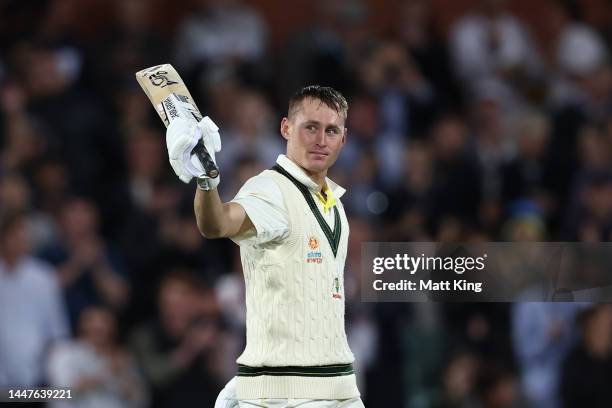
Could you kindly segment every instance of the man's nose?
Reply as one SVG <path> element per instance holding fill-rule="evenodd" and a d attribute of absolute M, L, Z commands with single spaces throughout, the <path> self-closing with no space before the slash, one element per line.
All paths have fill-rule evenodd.
<path fill-rule="evenodd" d="M 316 144 L 320 146 L 326 146 L 327 142 L 327 136 L 325 130 L 320 130 L 322 131 L 317 132 L 316 137 Z"/>

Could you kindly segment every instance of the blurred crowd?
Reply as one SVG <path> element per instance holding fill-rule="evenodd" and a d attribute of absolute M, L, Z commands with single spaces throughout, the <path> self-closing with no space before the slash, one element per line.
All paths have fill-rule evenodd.
<path fill-rule="evenodd" d="M 163 127 L 134 78 L 135 71 L 169 61 L 180 71 L 201 109 L 221 127 L 223 150 L 217 155 L 222 177 L 219 193 L 228 201 L 248 178 L 271 166 L 285 147 L 277 129 L 290 95 L 303 85 L 316 83 L 340 89 L 349 99 L 348 143 L 329 176 L 349 191 L 343 198 L 351 228 L 346 274 L 347 329 L 365 406 L 422 408 L 611 407 L 612 403 L 612 306 L 571 303 L 373 304 L 360 302 L 360 244 L 366 241 L 610 241 L 612 232 L 612 4 L 602 1 L 594 19 L 591 0 L 541 0 L 538 28 L 513 11 L 511 0 L 469 0 L 447 28 L 441 26 L 434 0 L 389 0 L 393 22 L 380 30 L 370 25 L 373 2 L 362 0 L 315 0 L 310 14 L 288 34 L 278 39 L 266 14 L 247 0 L 189 0 L 183 5 L 155 0 L 8 0 L 0 4 L 0 386 L 65 386 L 74 389 L 75 400 L 51 404 L 58 407 L 211 407 L 222 385 L 235 374 L 235 359 L 244 347 L 244 293 L 237 247 L 228 240 L 203 240 L 196 227 L 192 203 L 195 186 L 179 183 L 167 162 Z M 83 36 L 83 23 L 101 10 L 105 10 L 104 24 Z M 160 22 L 154 15 L 165 13 L 170 6 L 177 21 Z M 258 2 L 288 8 L 284 2 Z"/>

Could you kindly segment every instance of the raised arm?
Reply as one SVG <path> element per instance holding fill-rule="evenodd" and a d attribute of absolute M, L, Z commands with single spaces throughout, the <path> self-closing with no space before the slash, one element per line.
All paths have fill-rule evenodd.
<path fill-rule="evenodd" d="M 170 164 L 181 181 L 188 183 L 195 177 L 198 185 L 194 200 L 194 209 L 198 228 L 202 235 L 208 238 L 236 237 L 251 231 L 255 234 L 255 229 L 243 207 L 235 203 L 222 203 L 216 188 L 220 181 L 220 176 L 213 178 L 207 178 L 200 162 L 191 155 L 200 139 L 216 165 L 215 154 L 221 150 L 221 141 L 218 127 L 210 118 L 205 117 L 198 123 L 192 120 L 180 119 L 172 121 L 165 132 Z"/>
<path fill-rule="evenodd" d="M 217 238 L 241 236 L 250 233 L 255 233 L 254 226 L 241 205 L 233 202 L 223 203 L 222 202 L 216 189 L 205 191 L 198 188 L 194 200 L 194 209 L 199 231 L 207 238 Z"/>

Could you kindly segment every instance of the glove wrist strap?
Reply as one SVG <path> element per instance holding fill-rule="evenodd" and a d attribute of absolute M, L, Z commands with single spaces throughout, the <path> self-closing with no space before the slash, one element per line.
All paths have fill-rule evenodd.
<path fill-rule="evenodd" d="M 211 181 L 211 179 L 206 177 L 198 177 L 196 180 L 198 188 L 204 191 L 208 191 L 213 190 L 216 188 Z"/>

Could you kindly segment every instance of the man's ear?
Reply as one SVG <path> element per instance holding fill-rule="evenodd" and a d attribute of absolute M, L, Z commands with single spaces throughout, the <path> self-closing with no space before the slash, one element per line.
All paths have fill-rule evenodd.
<path fill-rule="evenodd" d="M 291 125 L 289 120 L 287 117 L 283 117 L 280 124 L 280 132 L 283 137 L 287 140 L 289 140 L 290 131 L 290 127 Z"/>
<path fill-rule="evenodd" d="M 348 133 L 348 129 L 345 127 L 343 130 L 342 141 L 342 145 L 344 145 L 347 141 Z"/>

